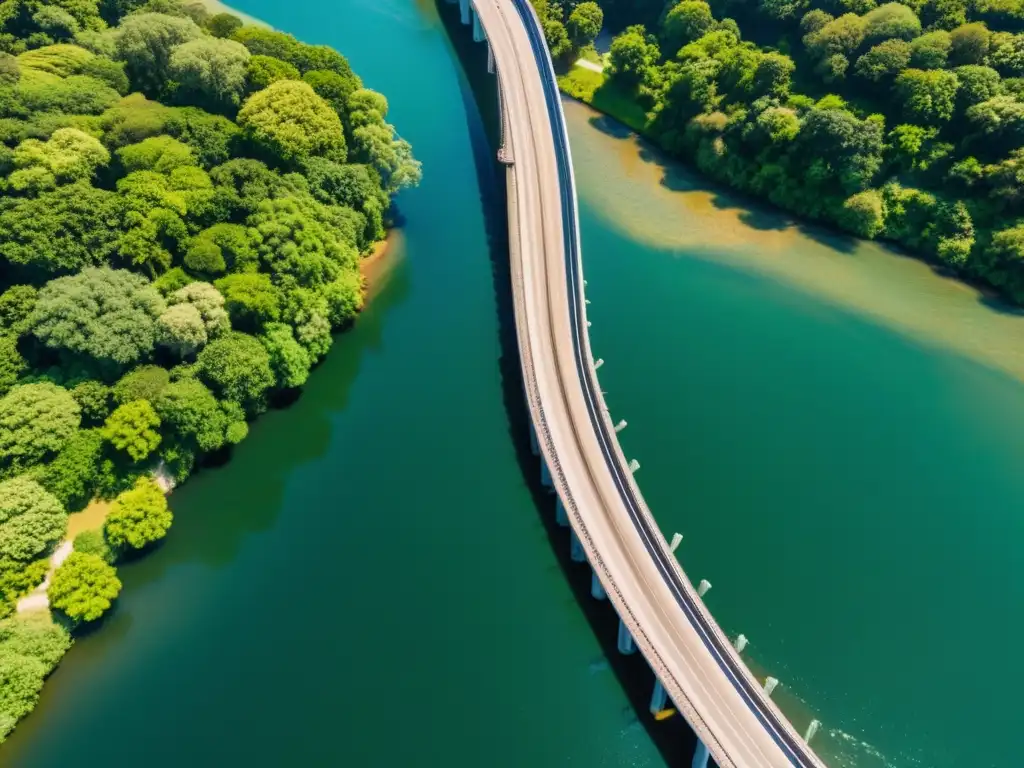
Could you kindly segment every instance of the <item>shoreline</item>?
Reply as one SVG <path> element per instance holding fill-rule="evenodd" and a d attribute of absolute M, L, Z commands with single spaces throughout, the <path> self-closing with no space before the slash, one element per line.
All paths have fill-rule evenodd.
<path fill-rule="evenodd" d="M 698 178 L 706 189 L 736 198 L 751 208 L 762 207 L 781 218 L 789 218 L 791 226 L 798 228 L 817 228 L 830 238 L 843 238 L 860 243 L 872 243 L 895 252 L 899 256 L 921 262 L 941 276 L 960 283 L 992 300 L 1024 314 L 1024 308 L 982 276 L 966 274 L 925 252 L 915 252 L 899 241 L 881 236 L 868 239 L 844 230 L 834 221 L 824 218 L 812 218 L 787 209 L 768 199 L 709 176 L 697 167 L 690 159 L 672 154 L 659 145 L 655 136 L 645 129 L 644 111 L 637 102 L 629 99 L 617 88 L 599 98 L 600 86 L 587 94 L 586 87 L 593 84 L 574 79 L 574 72 L 582 71 L 593 77 L 606 78 L 605 71 L 585 61 L 577 61 L 572 64 L 568 71 L 558 76 L 558 87 L 563 98 L 616 122 L 646 143 L 665 160 L 680 166 L 688 173 Z"/>
<path fill-rule="evenodd" d="M 369 255 L 361 258 L 359 265 L 359 271 L 363 279 L 364 285 L 363 292 L 364 306 L 377 296 L 388 283 L 403 253 L 404 236 L 401 230 L 397 227 L 388 230 L 385 239 L 375 243 Z"/>
<path fill-rule="evenodd" d="M 274 29 L 270 25 L 263 21 L 246 13 L 224 3 L 219 0 L 195 0 L 195 4 L 204 8 L 212 15 L 223 13 L 228 13 L 236 16 L 242 20 L 244 24 L 248 25 L 257 26 L 267 29 Z"/>
<path fill-rule="evenodd" d="M 884 325 L 919 342 L 943 348 L 1024 382 L 1024 311 L 993 295 L 990 289 L 937 268 L 935 264 L 885 242 L 862 240 L 807 221 L 708 179 L 663 152 L 615 118 L 576 98 L 565 98 L 565 111 L 573 142 L 581 200 L 613 229 L 665 253 L 668 257 L 707 260 L 783 283 L 815 298 Z"/>

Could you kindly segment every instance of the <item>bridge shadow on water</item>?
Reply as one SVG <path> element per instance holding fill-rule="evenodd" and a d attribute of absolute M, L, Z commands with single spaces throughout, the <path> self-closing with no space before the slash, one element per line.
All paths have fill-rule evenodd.
<path fill-rule="evenodd" d="M 633 708 L 629 716 L 638 719 L 669 766 L 689 766 L 697 739 L 680 714 L 659 723 L 648 711 L 655 677 L 640 653 L 625 657 L 617 652 L 618 617 L 610 603 L 590 597 L 591 571 L 587 565 L 570 561 L 569 531 L 555 524 L 555 496 L 544 489 L 540 482 L 539 460 L 530 449 L 530 418 L 525 398 L 518 351 L 508 253 L 508 227 L 504 168 L 498 163 L 496 153 L 500 135 L 496 78 L 487 72 L 486 45 L 473 43 L 470 28 L 460 24 L 458 4 L 435 0 L 454 52 L 462 66 L 460 83 L 485 220 L 488 254 L 491 264 L 499 326 L 500 346 L 499 368 L 510 437 L 515 448 L 518 463 L 560 567 L 610 666 Z"/>

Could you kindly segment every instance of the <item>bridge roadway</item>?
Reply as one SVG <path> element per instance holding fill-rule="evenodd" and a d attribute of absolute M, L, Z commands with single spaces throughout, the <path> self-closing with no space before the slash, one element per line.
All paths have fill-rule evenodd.
<path fill-rule="evenodd" d="M 700 738 L 693 766 L 705 764 L 708 752 L 720 767 L 746 768 L 792 766 L 823 768 L 822 764 L 763 691 L 706 608 L 675 559 L 642 498 L 617 439 L 598 383 L 588 337 L 573 173 L 560 97 L 540 25 L 527 0 L 459 0 L 464 23 L 473 11 L 474 37 L 489 42 L 489 63 L 497 68 L 502 127 L 500 158 L 507 166 L 510 259 L 517 331 L 525 388 L 545 476 L 557 493 L 590 565 L 635 643 L 678 708 Z"/>

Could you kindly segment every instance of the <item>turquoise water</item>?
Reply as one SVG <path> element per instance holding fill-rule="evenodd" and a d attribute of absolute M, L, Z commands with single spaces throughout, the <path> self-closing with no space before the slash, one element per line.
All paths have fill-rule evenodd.
<path fill-rule="evenodd" d="M 1024 344 L 1024 318 L 880 248 L 790 228 L 783 217 L 715 191 L 712 206 L 703 205 L 705 192 L 670 192 L 693 180 L 677 167 L 658 171 L 673 184 L 636 184 L 656 158 L 624 139 L 611 137 L 591 115 L 575 107 L 568 110 L 578 175 L 594 351 L 607 361 L 600 371 L 612 415 L 630 422 L 621 436 L 625 451 L 642 465 L 637 477 L 664 532 L 685 534 L 678 555 L 690 578 L 713 583 L 705 601 L 731 637 L 743 632 L 751 641 L 747 655 L 762 677 L 768 673 L 783 681 L 775 696 L 802 730 L 813 715 L 824 722 L 813 746 L 834 764 L 864 766 L 1012 766 L 1019 763 L 1016 691 L 1024 680 L 1024 664 L 1012 643 L 1024 630 L 1020 545 L 1023 540 L 1024 383 L 995 366 L 1014 363 L 992 351 Z M 648 242 L 620 226 L 619 209 L 641 210 L 688 243 Z M 915 330 L 946 313 L 961 318 L 956 350 Z M 846 270 L 847 285 L 868 289 L 842 297 L 831 283 L 838 269 Z M 880 323 L 888 296 L 902 290 L 900 314 Z M 727 216 L 736 209 L 749 223 L 735 229 Z"/>
<path fill-rule="evenodd" d="M 398 265 L 353 332 L 341 337 L 294 407 L 263 417 L 226 467 L 200 473 L 171 497 L 176 524 L 164 548 L 122 571 L 125 585 L 116 613 L 102 630 L 80 641 L 48 683 L 40 706 L 0 751 L 0 763 L 18 766 L 346 765 L 361 766 L 661 766 L 666 762 L 644 730 L 567 582 L 532 493 L 524 478 L 506 404 L 498 307 L 485 214 L 500 222 L 504 215 L 490 150 L 483 146 L 482 121 L 434 7 L 399 0 L 347 1 L 321 5 L 242 2 L 241 9 L 312 43 L 330 43 L 346 53 L 368 84 L 388 94 L 393 119 L 424 163 L 424 184 L 399 200 L 405 223 Z"/>
<path fill-rule="evenodd" d="M 171 497 L 176 523 L 165 547 L 123 570 L 125 589 L 110 622 L 78 643 L 47 685 L 39 708 L 0 751 L 0 763 L 13 766 L 134 765 L 579 766 L 687 765 L 689 738 L 676 720 L 654 726 L 644 712 L 651 679 L 641 660 L 616 658 L 611 611 L 586 598 L 589 574 L 567 564 L 565 534 L 550 527 L 550 499 L 539 493 L 526 443 L 518 371 L 510 356 L 501 183 L 483 129 L 492 105 L 480 86 L 483 116 L 459 61 L 482 64 L 463 36 L 453 45 L 432 0 L 341 0 L 330 5 L 241 0 L 240 9 L 309 41 L 342 49 L 369 85 L 388 94 L 393 119 L 424 162 L 424 184 L 398 200 L 403 222 L 391 271 L 354 330 L 340 338 L 296 404 L 261 419 L 227 466 L 202 472 Z M 642 462 L 638 478 L 663 530 L 686 535 L 678 554 L 690 577 L 713 582 L 706 602 L 730 634 L 746 633 L 752 666 L 783 681 L 775 696 L 801 729 L 813 715 L 825 724 L 813 744 L 834 766 L 1015 766 L 1021 743 L 1011 694 L 1024 680 L 1024 666 L 1011 645 L 1022 628 L 1020 563 L 1024 390 L 1012 353 L 1024 347 L 1023 321 L 904 258 L 793 228 L 782 218 L 698 186 L 678 168 L 661 167 L 591 115 L 570 108 L 594 346 L 613 416 L 630 421 L 622 437 L 627 454 Z"/>

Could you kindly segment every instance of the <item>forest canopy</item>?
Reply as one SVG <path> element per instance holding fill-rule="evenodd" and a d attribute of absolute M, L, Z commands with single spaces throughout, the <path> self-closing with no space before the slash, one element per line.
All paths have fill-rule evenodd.
<path fill-rule="evenodd" d="M 112 606 L 120 587 L 113 563 L 156 545 L 173 521 L 163 495 L 167 484 L 184 480 L 205 457 L 228 449 L 246 437 L 249 423 L 283 391 L 300 387 L 331 346 L 333 332 L 352 324 L 364 301 L 359 262 L 386 235 L 392 194 L 419 182 L 420 166 L 388 120 L 388 100 L 365 86 L 341 53 L 178 0 L 0 0 L 0 680 L 0 741 L 32 706 L 44 679 L 70 643 L 67 630 L 98 619 Z M 51 577 L 48 602 L 64 626 L 36 625 L 13 611 L 17 600 L 42 582 L 55 548 L 66 535 L 68 516 L 97 498 L 113 500 L 104 527 L 77 536 L 74 552 Z"/>
<path fill-rule="evenodd" d="M 1019 303 L 1024 303 L 1024 92 L 1024 2 L 1018 0 L 703 0 L 598 0 L 597 4 L 616 31 L 599 84 L 585 88 L 570 74 L 561 83 L 572 94 L 597 101 L 624 115 L 623 103 L 641 114 L 630 122 L 671 153 L 692 163 L 710 177 L 806 217 L 831 222 L 859 236 L 884 238 L 968 276 L 986 281 Z M 590 2 L 534 0 L 547 31 L 563 24 Z M 548 42 L 565 67 L 586 46 L 564 46 L 557 31 Z"/>

